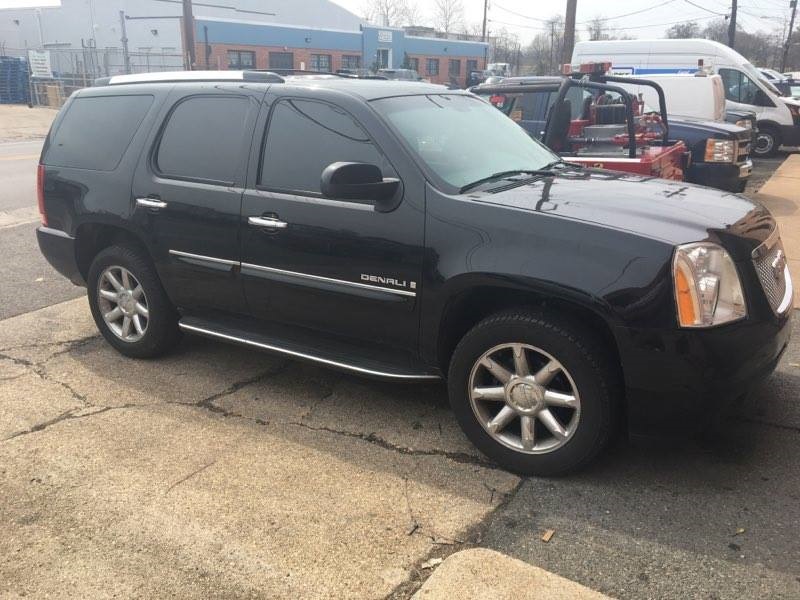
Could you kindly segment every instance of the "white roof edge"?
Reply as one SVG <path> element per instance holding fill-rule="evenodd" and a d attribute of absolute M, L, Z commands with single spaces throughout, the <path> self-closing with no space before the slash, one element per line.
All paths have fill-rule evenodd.
<path fill-rule="evenodd" d="M 136 74 L 116 75 L 109 78 L 108 85 L 169 81 L 217 80 L 230 81 L 244 80 L 244 71 L 238 70 L 203 70 L 199 71 L 170 71 Z"/>

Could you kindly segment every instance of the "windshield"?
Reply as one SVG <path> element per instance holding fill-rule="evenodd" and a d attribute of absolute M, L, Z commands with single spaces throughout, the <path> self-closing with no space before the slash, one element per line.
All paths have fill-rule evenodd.
<path fill-rule="evenodd" d="M 375 100 L 373 104 L 432 172 L 445 183 L 458 189 L 497 173 L 540 169 L 558 160 L 558 156 L 532 138 L 513 121 L 487 103 L 472 95 L 440 95 L 406 96 Z"/>

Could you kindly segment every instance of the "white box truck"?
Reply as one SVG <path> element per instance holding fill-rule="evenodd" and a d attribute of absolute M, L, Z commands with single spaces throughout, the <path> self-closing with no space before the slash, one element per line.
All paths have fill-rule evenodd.
<path fill-rule="evenodd" d="M 756 156 L 767 156 L 775 153 L 781 145 L 790 146 L 800 146 L 800 101 L 787 97 L 782 97 L 776 88 L 766 81 L 756 68 L 735 50 L 714 41 L 702 39 L 658 39 L 654 40 L 618 40 L 578 42 L 575 46 L 572 58 L 572 65 L 608 62 L 612 64 L 611 73 L 622 75 L 628 74 L 643 77 L 661 74 L 691 74 L 696 72 L 700 63 L 706 71 L 721 76 L 728 109 L 753 111 L 757 116 L 758 133 L 753 151 Z"/>

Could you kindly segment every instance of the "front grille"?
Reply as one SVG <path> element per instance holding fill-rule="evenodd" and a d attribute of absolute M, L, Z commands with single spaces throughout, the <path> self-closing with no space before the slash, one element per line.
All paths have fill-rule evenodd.
<path fill-rule="evenodd" d="M 737 162 L 744 162 L 748 158 L 750 151 L 750 142 L 740 142 L 738 150 Z"/>
<path fill-rule="evenodd" d="M 786 261 L 782 243 L 779 238 L 776 243 L 768 249 L 764 246 L 760 247 L 753 260 L 760 282 L 771 307 L 776 313 L 785 304 L 787 295 L 792 290 L 787 290 L 786 269 Z"/>

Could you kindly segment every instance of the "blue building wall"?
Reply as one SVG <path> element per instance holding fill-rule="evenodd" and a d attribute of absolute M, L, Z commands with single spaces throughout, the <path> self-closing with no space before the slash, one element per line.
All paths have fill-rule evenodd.
<path fill-rule="evenodd" d="M 213 44 L 266 46 L 285 46 L 289 48 L 317 48 L 334 49 L 362 53 L 362 35 L 360 31 L 349 31 L 303 28 L 291 26 L 197 19 L 196 24 L 196 43 L 205 43 L 205 28 L 207 27 L 208 43 Z"/>
<path fill-rule="evenodd" d="M 464 56 L 484 58 L 488 45 L 484 43 L 444 39 L 409 36 L 401 29 L 368 26 L 364 26 L 361 31 L 350 31 L 296 27 L 292 26 L 203 19 L 196 19 L 196 43 L 205 43 L 206 33 L 209 44 L 215 44 L 324 49 L 361 53 L 364 66 L 370 66 L 376 62 L 378 49 L 390 49 L 391 67 L 398 68 L 402 65 L 405 54 L 424 55 L 433 57 Z"/>

